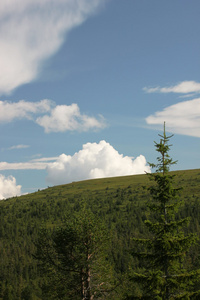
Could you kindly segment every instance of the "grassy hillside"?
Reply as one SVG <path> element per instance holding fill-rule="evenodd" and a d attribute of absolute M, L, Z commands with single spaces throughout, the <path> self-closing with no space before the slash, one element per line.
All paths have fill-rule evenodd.
<path fill-rule="evenodd" d="M 148 187 L 151 183 L 147 175 L 136 175 L 134 176 L 128 176 L 111 178 L 90 180 L 52 187 L 30 194 L 12 198 L 0 202 L 0 299 L 42 299 L 41 294 L 40 281 L 36 261 L 32 258 L 35 251 L 35 243 L 38 237 L 38 233 L 42 227 L 52 228 L 62 224 L 67 219 L 73 218 L 74 213 L 80 210 L 82 202 L 103 220 L 106 225 L 111 235 L 110 260 L 117 274 L 122 274 L 126 272 L 128 268 L 130 258 L 128 251 L 131 246 L 131 236 L 147 236 L 148 233 L 143 221 L 149 216 L 149 212 L 146 206 L 146 202 L 149 197 Z M 196 232 L 200 233 L 199 227 L 200 219 L 200 169 L 175 172 L 175 183 L 177 187 L 182 187 L 181 197 L 183 203 L 179 213 L 182 217 L 187 216 L 191 216 L 191 222 L 188 231 Z M 191 253 L 191 264 L 199 265 L 199 247 L 196 247 Z"/>

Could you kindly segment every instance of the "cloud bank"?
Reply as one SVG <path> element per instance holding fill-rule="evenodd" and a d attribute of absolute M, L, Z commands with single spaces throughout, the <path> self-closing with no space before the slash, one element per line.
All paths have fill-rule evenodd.
<path fill-rule="evenodd" d="M 30 161 L 26 162 L 11 163 L 5 162 L 0 162 L 0 170 L 25 170 L 29 169 L 42 170 L 46 169 L 47 173 L 47 182 L 55 185 L 68 183 L 74 181 L 97 178 L 142 174 L 146 172 L 151 172 L 150 168 L 147 164 L 145 157 L 142 154 L 135 158 L 124 156 L 114 149 L 110 144 L 103 140 L 98 143 L 88 143 L 84 144 L 81 150 L 72 155 L 61 154 L 60 156 L 46 158 L 46 157 L 34 159 Z"/>
<path fill-rule="evenodd" d="M 89 16 L 95 12 L 105 0 L 42 0 L 1 0 L 0 3 L 0 87 L 0 94 L 8 94 L 13 91 L 16 87 L 34 80 L 38 76 L 42 63 L 57 51 L 61 46 L 68 32 L 85 21 Z"/>
<path fill-rule="evenodd" d="M 199 98 L 191 100 L 178 103 L 165 108 L 163 111 L 159 111 L 157 112 L 153 115 L 148 116 L 146 119 L 147 124 L 162 124 L 162 126 L 165 120 L 167 127 L 167 128 L 170 132 L 197 137 L 200 137 L 200 98 Z"/>
<path fill-rule="evenodd" d="M 43 127 L 46 133 L 55 132 L 61 132 L 78 130 L 79 131 L 86 131 L 92 129 L 103 129 L 106 125 L 104 119 L 101 115 L 99 119 L 82 114 L 77 104 L 65 105 L 58 105 L 56 106 L 54 102 L 47 99 L 45 99 L 38 102 L 27 102 L 23 100 L 14 103 L 6 101 L 0 101 L 0 123 L 4 123 L 25 119 L 31 120 L 42 127 Z"/>
<path fill-rule="evenodd" d="M 199 93 L 200 91 L 200 83 L 193 81 L 183 81 L 176 85 L 169 87 L 159 87 L 149 88 L 145 87 L 144 90 L 145 91 L 148 93 L 153 93 L 157 92 L 162 93 L 178 93 L 182 94 L 193 93 Z"/>
<path fill-rule="evenodd" d="M 1 174 L 0 175 L 0 200 L 15 196 L 20 195 L 21 193 L 21 187 L 20 185 L 16 185 L 16 179 L 12 176 L 6 177 Z"/>
<path fill-rule="evenodd" d="M 72 156 L 64 154 L 60 155 L 56 161 L 47 165 L 47 170 L 48 175 L 46 180 L 52 184 L 60 184 L 87 179 L 119 176 L 128 175 L 141 174 L 145 172 L 150 172 L 150 167 L 147 165 L 145 157 L 141 155 L 134 159 L 130 157 L 120 154 L 108 143 L 103 140 L 98 143 L 90 143 L 84 144 L 82 150 L 76 153 Z"/>

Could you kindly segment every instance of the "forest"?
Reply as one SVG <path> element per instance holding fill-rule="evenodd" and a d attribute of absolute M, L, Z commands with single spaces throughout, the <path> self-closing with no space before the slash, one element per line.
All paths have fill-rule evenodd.
<path fill-rule="evenodd" d="M 181 264 L 180 274 L 183 279 L 180 285 L 185 292 L 178 296 L 174 294 L 170 296 L 168 290 L 164 297 L 158 291 L 163 283 L 163 276 L 159 277 L 160 269 L 153 274 L 154 282 L 149 281 L 149 269 L 146 274 L 147 263 L 143 264 L 140 259 L 144 253 L 141 241 L 149 243 L 151 236 L 159 231 L 153 227 L 160 225 L 163 218 L 157 223 L 156 216 L 152 214 L 152 206 L 148 205 L 149 199 L 158 197 L 158 191 L 155 192 L 155 184 L 148 175 L 138 175 L 89 180 L 51 187 L 29 194 L 0 201 L 0 299 L 5 300 L 18 299 L 31 300 L 48 299 L 161 299 L 199 299 L 198 288 L 200 281 L 200 243 L 198 239 L 200 234 L 200 169 L 168 172 L 166 178 L 170 178 L 172 187 L 171 198 L 178 192 L 179 206 L 175 211 L 173 222 L 167 225 L 177 226 L 169 238 L 176 237 L 176 249 L 170 259 L 176 262 L 176 273 Z M 144 286 L 142 278 L 152 287 L 144 296 L 143 292 Z M 188 290 L 184 288 L 187 280 L 192 287 L 193 293 L 187 294 Z M 174 278 L 166 284 L 174 289 L 177 283 Z M 180 253 L 184 253 L 185 258 L 183 262 Z M 167 157 L 167 163 L 171 164 L 173 162 Z M 183 227 L 183 232 L 176 228 L 181 226 Z M 171 204 L 167 206 L 168 211 L 172 208 Z M 156 177 L 160 185 L 160 178 Z M 155 284 L 155 278 L 159 279 Z"/>

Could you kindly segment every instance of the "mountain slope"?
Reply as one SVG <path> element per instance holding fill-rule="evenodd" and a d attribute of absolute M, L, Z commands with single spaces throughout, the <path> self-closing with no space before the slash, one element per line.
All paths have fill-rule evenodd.
<path fill-rule="evenodd" d="M 19 197 L 14 197 L 0 202 L 0 299 L 41 299 L 40 278 L 38 273 L 36 261 L 32 258 L 35 251 L 35 244 L 41 227 L 53 228 L 64 223 L 66 219 L 73 218 L 74 213 L 80 210 L 82 203 L 100 217 L 102 221 L 106 224 L 111 236 L 111 244 L 109 256 L 116 273 L 121 274 L 125 273 L 128 268 L 130 257 L 127 251 L 131 248 L 131 236 L 147 236 L 148 232 L 143 222 L 149 214 L 146 204 L 149 194 L 147 187 L 151 184 L 147 175 L 136 175 L 130 176 L 90 180 L 52 187 L 30 194 Z M 172 172 L 177 175 L 175 178 L 175 183 L 177 187 L 183 187 L 181 197 L 183 204 L 179 213 L 182 216 L 191 216 L 191 223 L 187 230 L 200 233 L 200 201 L 199 197 L 200 193 L 200 169 L 195 170 L 191 170 Z M 193 264 L 199 265 L 199 246 L 191 251 L 191 259 Z"/>

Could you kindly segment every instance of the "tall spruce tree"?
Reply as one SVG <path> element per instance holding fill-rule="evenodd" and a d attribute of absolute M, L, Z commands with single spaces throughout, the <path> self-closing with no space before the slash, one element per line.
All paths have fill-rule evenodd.
<path fill-rule="evenodd" d="M 191 245 L 197 242 L 197 236 L 193 234 L 185 235 L 183 228 L 189 224 L 189 218 L 177 219 L 177 212 L 181 203 L 179 197 L 180 189 L 174 187 L 174 175 L 169 172 L 171 166 L 176 163 L 169 155 L 170 146 L 169 141 L 172 136 L 167 136 L 165 130 L 165 123 L 163 135 L 160 135 L 160 143 L 155 142 L 156 151 L 160 154 L 157 158 L 157 164 L 150 164 L 151 168 L 156 168 L 156 173 L 147 174 L 154 183 L 149 189 L 151 197 L 147 204 L 152 214 L 149 219 L 144 222 L 149 230 L 149 239 L 143 239 L 133 238 L 137 245 L 140 245 L 140 251 L 133 251 L 132 255 L 137 257 L 139 261 L 144 263 L 143 267 L 137 272 L 132 271 L 131 279 L 134 283 L 138 282 L 141 288 L 141 293 L 137 295 L 127 297 L 127 299 L 179 299 L 200 299 L 200 290 L 194 290 L 194 283 L 199 280 L 200 274 L 200 270 L 186 270 L 184 262 Z"/>

